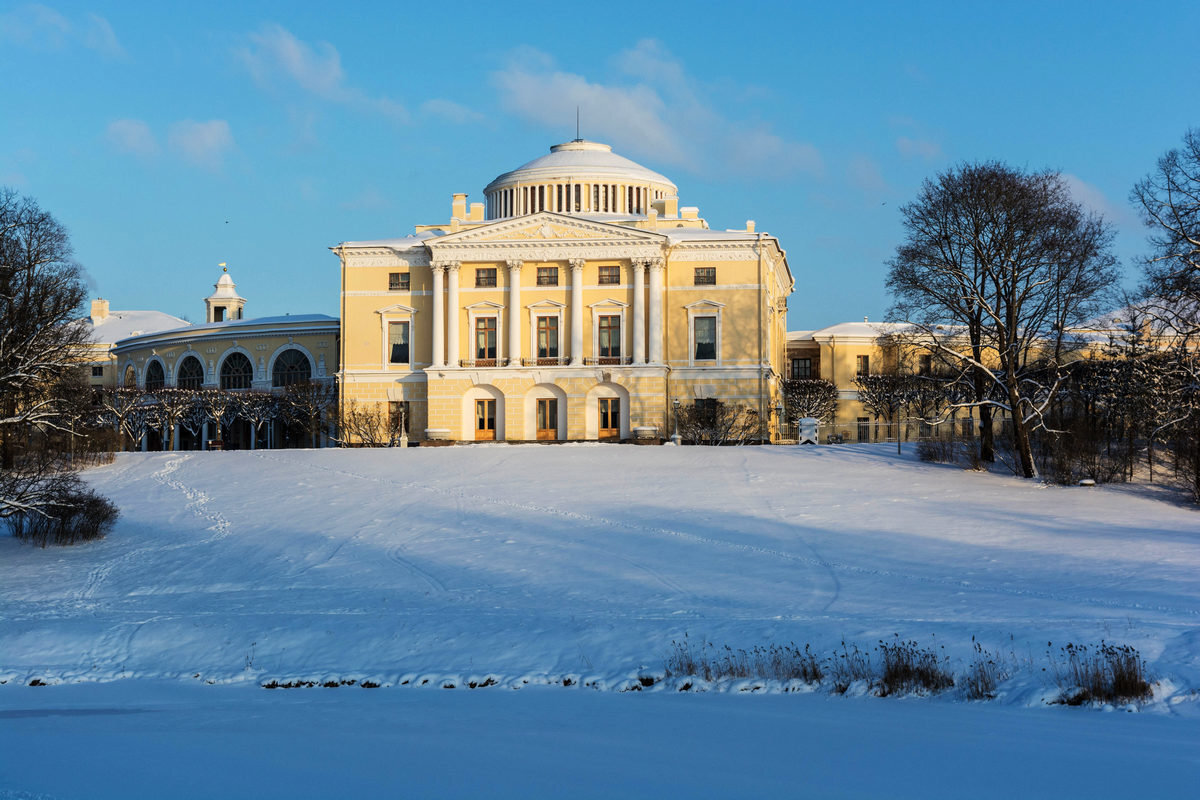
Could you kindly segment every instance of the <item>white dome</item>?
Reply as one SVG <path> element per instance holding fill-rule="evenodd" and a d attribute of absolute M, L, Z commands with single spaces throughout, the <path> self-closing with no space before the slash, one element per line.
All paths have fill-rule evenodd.
<path fill-rule="evenodd" d="M 576 140 L 552 146 L 550 152 L 494 179 L 484 190 L 485 194 L 496 188 L 517 183 L 534 183 L 546 181 L 591 178 L 614 180 L 624 183 L 647 183 L 675 189 L 675 185 L 666 177 L 624 157 L 614 154 L 610 145 L 583 140 Z"/>

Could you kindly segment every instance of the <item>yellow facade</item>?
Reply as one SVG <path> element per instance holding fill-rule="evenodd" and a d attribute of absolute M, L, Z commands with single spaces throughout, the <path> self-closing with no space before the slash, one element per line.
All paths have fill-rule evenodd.
<path fill-rule="evenodd" d="M 794 285 L 784 252 L 775 238 L 753 230 L 712 231 L 694 208 L 679 208 L 673 184 L 595 143 L 575 142 L 553 147 L 552 154 L 498 178 L 484 191 L 488 203 L 467 205 L 465 195 L 453 195 L 449 224 L 417 226 L 415 236 L 341 244 L 334 248 L 342 271 L 340 380 L 342 403 L 368 404 L 406 403 L 411 438 L 435 441 L 657 439 L 669 436 L 672 404 L 710 398 L 745 406 L 761 415 L 764 436 L 770 435 L 786 356 L 786 300 Z"/>

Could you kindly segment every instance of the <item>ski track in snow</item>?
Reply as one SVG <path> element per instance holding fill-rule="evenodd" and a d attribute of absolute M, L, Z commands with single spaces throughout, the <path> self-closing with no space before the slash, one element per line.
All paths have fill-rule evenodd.
<path fill-rule="evenodd" d="M 1155 612 L 1200 618 L 1200 609 L 1114 601 L 1092 596 L 1084 596 L 1026 588 L 1005 586 L 852 565 L 823 559 L 811 548 L 812 555 L 808 556 L 756 545 L 745 544 L 660 526 L 652 527 L 596 515 L 562 509 L 554 506 L 513 501 L 490 496 L 470 494 L 464 491 L 439 488 L 420 481 L 397 482 L 387 479 L 309 463 L 304 465 L 308 469 L 324 471 L 355 479 L 393 485 L 400 491 L 420 491 L 457 500 L 469 499 L 472 503 L 557 517 L 575 522 L 673 538 L 709 547 L 764 556 L 826 570 L 841 589 L 836 572 L 953 588 L 961 593 L 994 594 L 1036 599 L 1123 611 Z M 258 454 L 259 458 L 281 460 Z"/>

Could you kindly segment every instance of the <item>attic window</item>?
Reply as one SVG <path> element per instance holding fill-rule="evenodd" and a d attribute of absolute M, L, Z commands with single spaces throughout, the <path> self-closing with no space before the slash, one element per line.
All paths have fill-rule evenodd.
<path fill-rule="evenodd" d="M 716 267 L 696 267 L 694 275 L 694 285 L 716 285 Z"/>

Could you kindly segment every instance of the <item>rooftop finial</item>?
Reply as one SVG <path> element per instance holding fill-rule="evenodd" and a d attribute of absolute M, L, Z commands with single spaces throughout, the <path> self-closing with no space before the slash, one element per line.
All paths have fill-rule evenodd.
<path fill-rule="evenodd" d="M 580 134 L 580 108 L 577 104 L 577 130 L 576 141 L 582 141 Z"/>

